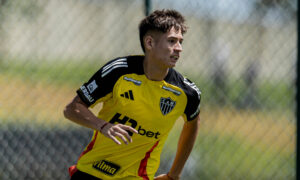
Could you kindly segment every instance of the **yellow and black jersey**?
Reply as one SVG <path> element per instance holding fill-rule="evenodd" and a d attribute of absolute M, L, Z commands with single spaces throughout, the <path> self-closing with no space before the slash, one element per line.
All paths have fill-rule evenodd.
<path fill-rule="evenodd" d="M 93 106 L 99 102 L 103 102 L 103 107 L 99 112 L 98 117 L 108 122 L 115 124 L 119 123 L 131 126 L 137 130 L 139 134 L 131 134 L 133 143 L 118 145 L 110 139 L 95 131 L 91 141 L 79 158 L 76 168 L 86 173 L 102 179 L 153 179 L 160 162 L 160 156 L 165 140 L 175 121 L 181 116 L 187 121 L 193 120 L 199 114 L 200 102 L 200 92 L 196 85 L 171 68 L 163 81 L 154 81 L 147 79 L 144 73 L 143 66 L 143 62 L 144 56 L 130 56 L 115 59 L 109 62 L 93 75 L 91 79 L 80 87 L 77 92 L 80 98 L 89 106 Z"/>

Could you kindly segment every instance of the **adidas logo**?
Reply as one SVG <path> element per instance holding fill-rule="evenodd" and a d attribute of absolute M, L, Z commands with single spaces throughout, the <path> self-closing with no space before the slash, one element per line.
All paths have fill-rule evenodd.
<path fill-rule="evenodd" d="M 133 95 L 132 90 L 129 90 L 129 91 L 122 94 L 120 94 L 120 96 L 131 100 L 135 100 L 134 99 Z"/>

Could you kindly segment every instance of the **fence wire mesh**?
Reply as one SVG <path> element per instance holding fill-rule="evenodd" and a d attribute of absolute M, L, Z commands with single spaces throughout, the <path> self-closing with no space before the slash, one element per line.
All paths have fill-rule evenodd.
<path fill-rule="evenodd" d="M 295 93 L 297 34 L 297 0 L 258 0 L 240 1 L 168 0 L 162 1 L 152 0 L 152 9 L 173 8 L 185 15 L 189 29 L 185 36 L 183 56 L 176 68 L 196 83 L 202 92 L 201 118 L 202 122 L 197 142 L 191 155 L 185 166 L 181 179 L 295 179 L 295 146 L 296 142 Z M 115 57 L 142 53 L 138 38 L 138 23 L 144 16 L 144 1 L 136 0 L 66 0 L 62 1 L 56 0 L 47 1 L 43 0 L 0 0 L 0 147 L 0 179 L 68 179 L 68 167 L 75 163 L 80 153 L 90 140 L 92 131 L 72 123 L 63 117 L 62 112 L 65 105 L 75 96 L 77 88 L 107 61 Z M 177 141 L 183 120 L 179 119 L 172 131 L 164 148 L 158 173 L 167 172 L 171 165 L 176 149 Z M 99 106 L 91 110 L 96 113 Z"/>

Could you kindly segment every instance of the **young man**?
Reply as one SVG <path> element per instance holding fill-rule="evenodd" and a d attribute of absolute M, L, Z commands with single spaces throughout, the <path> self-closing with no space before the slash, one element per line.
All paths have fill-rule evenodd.
<path fill-rule="evenodd" d="M 93 75 L 90 80 L 79 88 L 76 97 L 66 107 L 64 111 L 65 117 L 83 126 L 93 129 L 94 133 L 92 140 L 80 156 L 77 165 L 69 168 L 71 179 L 120 179 L 124 180 L 135 179 L 179 179 L 185 163 L 193 147 L 197 135 L 199 124 L 200 92 L 194 84 L 173 69 L 179 59 L 182 48 L 183 35 L 186 31 L 183 15 L 173 10 L 157 10 L 141 21 L 139 28 L 141 45 L 146 56 L 130 56 L 117 58 L 109 62 Z M 181 115 L 185 121 L 178 144 L 177 152 L 172 167 L 168 173 L 154 177 L 159 165 L 162 148 L 173 125 Z M 102 101 L 104 106 L 96 117 L 88 108 Z"/>

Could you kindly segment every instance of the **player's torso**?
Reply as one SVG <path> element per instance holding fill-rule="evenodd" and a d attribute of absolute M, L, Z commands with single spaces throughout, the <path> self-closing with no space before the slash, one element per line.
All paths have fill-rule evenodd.
<path fill-rule="evenodd" d="M 197 108 L 200 101 L 200 97 L 193 88 L 190 82 L 173 69 L 169 69 L 168 73 L 164 80 L 160 81 L 153 81 L 148 79 L 145 75 L 143 69 L 143 56 L 132 56 L 130 57 L 118 58 L 109 62 L 104 66 L 86 83 L 77 91 L 82 100 L 88 105 L 94 105 L 98 102 L 103 102 L 103 106 L 98 115 L 98 117 L 113 124 L 124 124 L 135 128 L 139 134 L 130 134 L 132 138 L 133 142 L 126 145 L 124 144 L 118 145 L 114 142 L 97 131 L 95 131 L 91 142 L 87 147 L 78 161 L 77 168 L 82 171 L 103 179 L 143 179 L 142 176 L 152 179 L 159 165 L 161 151 L 168 134 L 176 120 L 182 115 L 188 121 L 194 118 L 200 110 Z M 117 139 L 121 142 L 123 140 Z"/>
<path fill-rule="evenodd" d="M 106 102 L 105 102 L 102 110 L 99 114 L 99 117 L 111 122 L 112 123 L 122 123 L 131 126 L 139 131 L 139 135 L 133 139 L 139 139 L 143 141 L 155 141 L 160 139 L 160 137 L 169 132 L 177 118 L 183 114 L 187 101 L 187 99 L 184 93 L 180 88 L 163 81 L 152 81 L 147 79 L 145 75 L 129 74 L 125 74 L 119 78 L 114 87 L 113 90 L 112 98 Z"/>
<path fill-rule="evenodd" d="M 145 75 L 138 75 L 133 73 L 123 75 L 116 81 L 109 99 L 104 102 L 102 110 L 99 112 L 98 117 L 114 124 L 121 123 L 135 128 L 139 134 L 131 134 L 133 142 L 128 144 L 117 145 L 110 139 L 105 137 L 100 133 L 95 140 L 93 149 L 79 161 L 78 166 L 90 174 L 104 176 L 106 178 L 110 177 L 114 179 L 125 177 L 138 177 L 142 166 L 145 168 L 145 173 L 150 177 L 154 175 L 158 167 L 160 159 L 160 153 L 168 134 L 176 120 L 183 114 L 187 103 L 187 98 L 183 90 L 175 86 L 164 81 L 152 81 L 147 79 Z M 103 167 L 115 167 L 119 169 L 111 173 Z M 141 159 L 145 159 L 146 164 L 142 164 Z M 152 155 L 147 158 L 147 154 Z M 119 139 L 120 143 L 123 140 Z"/>

